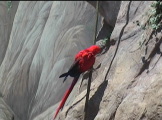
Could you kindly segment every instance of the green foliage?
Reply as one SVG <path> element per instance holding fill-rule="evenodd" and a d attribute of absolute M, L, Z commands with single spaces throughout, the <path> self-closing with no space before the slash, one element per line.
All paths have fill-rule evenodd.
<path fill-rule="evenodd" d="M 110 39 L 112 32 L 109 32 L 107 36 L 108 37 L 103 38 L 102 42 L 103 42 L 104 45 L 107 45 L 108 41 L 110 41 Z"/>
<path fill-rule="evenodd" d="M 134 23 L 138 26 L 142 28 L 144 30 L 148 27 L 150 27 L 155 30 L 156 30 L 161 27 L 162 27 L 162 22 L 161 24 L 162 16 L 162 2 L 158 1 L 156 1 L 152 3 L 150 7 L 151 7 L 151 9 L 147 15 L 150 16 L 149 19 L 145 25 L 139 24 L 141 23 L 137 20 L 136 22 L 132 22 Z"/>
<path fill-rule="evenodd" d="M 145 21 L 146 22 L 142 24 L 138 21 L 140 20 L 138 20 L 134 22 L 132 22 L 141 28 L 141 29 L 146 30 L 142 35 L 141 37 L 141 41 L 138 42 L 139 48 L 137 50 L 141 48 L 142 48 L 143 44 L 144 45 L 148 38 L 147 37 L 147 31 L 150 27 L 155 33 L 158 32 L 157 29 L 162 28 L 162 2 L 160 1 L 155 1 L 150 5 L 151 9 L 141 16 L 144 17 L 144 16 L 148 19 Z"/>
<path fill-rule="evenodd" d="M 104 38 L 103 41 L 103 43 L 105 46 L 108 40 L 108 38 Z"/>
<path fill-rule="evenodd" d="M 162 18 L 162 2 L 158 1 L 156 1 L 151 4 L 152 9 L 151 12 L 151 16 L 149 20 L 149 24 L 151 27 L 152 28 L 155 30 L 156 30 L 162 26 L 161 20 Z"/>
<path fill-rule="evenodd" d="M 7 1 L 7 5 L 8 11 L 10 11 L 12 6 L 12 1 Z"/>

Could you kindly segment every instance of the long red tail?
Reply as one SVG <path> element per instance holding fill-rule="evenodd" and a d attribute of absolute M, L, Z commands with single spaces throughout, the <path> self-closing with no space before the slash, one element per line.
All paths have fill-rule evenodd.
<path fill-rule="evenodd" d="M 66 92 L 64 95 L 60 104 L 56 111 L 55 115 L 53 120 L 57 117 L 57 115 L 60 110 L 64 105 L 67 99 L 71 92 L 77 81 L 79 77 L 76 78 L 75 77 L 70 87 Z"/>

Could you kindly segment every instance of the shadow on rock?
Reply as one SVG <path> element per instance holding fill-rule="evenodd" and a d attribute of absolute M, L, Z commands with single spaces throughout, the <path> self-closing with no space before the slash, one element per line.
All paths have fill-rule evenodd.
<path fill-rule="evenodd" d="M 89 102 L 88 113 L 88 118 L 87 116 L 88 120 L 94 120 L 94 119 L 96 116 L 99 110 L 100 103 L 102 100 L 102 98 L 104 94 L 104 92 L 108 84 L 108 81 L 104 81 L 98 88 L 94 95 L 90 98 Z"/>

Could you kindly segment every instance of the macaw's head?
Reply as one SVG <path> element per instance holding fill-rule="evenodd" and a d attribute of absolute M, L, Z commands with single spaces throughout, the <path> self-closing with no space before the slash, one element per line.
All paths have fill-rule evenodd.
<path fill-rule="evenodd" d="M 101 52 L 101 48 L 100 47 L 96 45 L 93 45 L 87 49 L 95 55 L 99 54 Z"/>

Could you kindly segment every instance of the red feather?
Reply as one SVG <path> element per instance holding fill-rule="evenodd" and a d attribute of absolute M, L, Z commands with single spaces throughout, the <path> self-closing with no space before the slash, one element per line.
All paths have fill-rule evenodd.
<path fill-rule="evenodd" d="M 76 79 L 75 77 L 70 87 L 66 92 L 64 95 L 62 100 L 58 108 L 57 109 L 53 120 L 57 117 L 57 115 L 61 108 L 63 108 L 64 105 L 68 97 L 73 89 L 73 88 L 75 85 L 78 79 L 78 76 Z"/>

